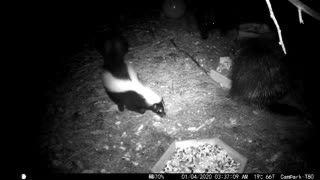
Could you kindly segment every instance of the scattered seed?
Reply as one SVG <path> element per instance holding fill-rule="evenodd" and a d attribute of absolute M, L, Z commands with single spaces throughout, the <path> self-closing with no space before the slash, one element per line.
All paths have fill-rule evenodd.
<path fill-rule="evenodd" d="M 138 151 L 142 149 L 143 148 L 141 144 L 142 143 L 137 143 L 136 151 Z"/>
<path fill-rule="evenodd" d="M 122 132 L 124 133 L 120 136 L 122 137 L 126 137 L 127 136 L 126 132 Z"/>
<path fill-rule="evenodd" d="M 104 149 L 109 150 L 109 146 L 107 144 L 106 146 L 105 144 Z"/>
<path fill-rule="evenodd" d="M 188 130 L 191 131 L 196 131 L 198 129 L 195 127 L 189 127 Z"/>

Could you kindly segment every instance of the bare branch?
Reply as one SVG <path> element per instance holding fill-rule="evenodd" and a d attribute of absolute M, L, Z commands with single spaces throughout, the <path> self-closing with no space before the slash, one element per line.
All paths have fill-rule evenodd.
<path fill-rule="evenodd" d="M 299 20 L 300 24 L 304 24 L 304 22 L 302 16 L 301 8 L 298 8 Z"/>
<path fill-rule="evenodd" d="M 294 5 L 299 9 L 299 8 L 304 12 L 308 14 L 314 18 L 320 21 L 320 14 L 312 9 L 310 8 L 299 0 L 287 0 Z"/>
<path fill-rule="evenodd" d="M 286 49 L 284 43 L 282 39 L 281 30 L 279 25 L 273 12 L 270 1 L 268 0 L 266 0 L 266 2 L 268 6 L 270 14 L 270 16 L 273 20 L 276 26 L 278 32 L 279 40 L 279 44 L 281 45 L 285 55 L 286 53 Z"/>

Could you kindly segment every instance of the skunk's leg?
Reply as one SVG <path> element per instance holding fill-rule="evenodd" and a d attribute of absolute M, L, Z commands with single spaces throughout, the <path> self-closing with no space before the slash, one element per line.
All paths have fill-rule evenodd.
<path fill-rule="evenodd" d="M 144 114 L 146 110 L 144 109 L 139 109 L 137 110 L 140 114 Z"/>
<path fill-rule="evenodd" d="M 122 112 L 124 111 L 124 105 L 122 104 L 117 104 L 119 111 Z"/>

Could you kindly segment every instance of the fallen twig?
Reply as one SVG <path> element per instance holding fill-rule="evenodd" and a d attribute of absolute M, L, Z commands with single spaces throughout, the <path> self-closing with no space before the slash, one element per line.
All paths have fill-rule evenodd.
<path fill-rule="evenodd" d="M 206 70 L 202 67 L 201 66 L 194 57 L 184 50 L 179 48 L 176 44 L 173 39 L 170 39 L 170 41 L 177 50 L 183 53 L 189 57 L 201 70 L 207 74 L 208 74 L 208 71 Z"/>

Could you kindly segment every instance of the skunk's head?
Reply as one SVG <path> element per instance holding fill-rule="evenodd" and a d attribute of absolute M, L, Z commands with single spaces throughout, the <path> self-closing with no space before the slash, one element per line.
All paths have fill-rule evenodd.
<path fill-rule="evenodd" d="M 166 115 L 164 107 L 164 102 L 162 98 L 161 102 L 153 104 L 151 107 L 151 110 L 155 113 L 159 115 L 160 117 L 164 117 Z"/>

